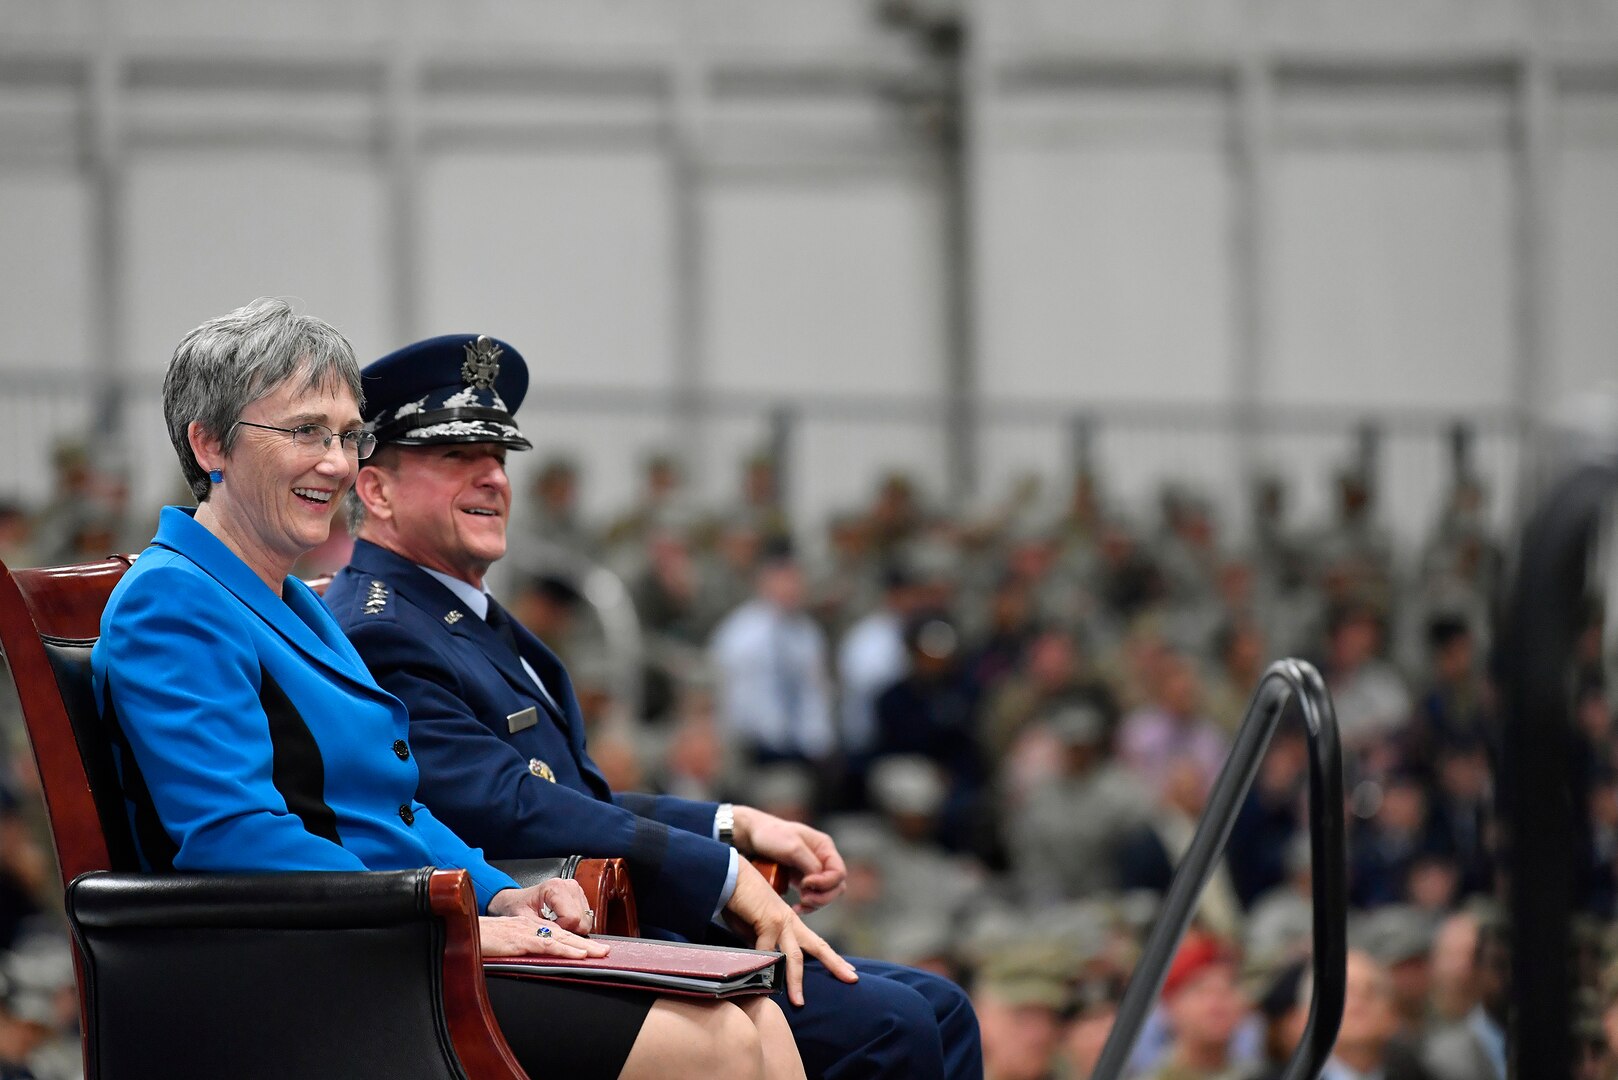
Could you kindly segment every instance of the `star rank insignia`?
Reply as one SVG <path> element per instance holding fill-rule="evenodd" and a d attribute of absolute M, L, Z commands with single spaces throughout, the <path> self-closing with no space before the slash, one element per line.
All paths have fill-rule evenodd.
<path fill-rule="evenodd" d="M 447 624 L 452 625 L 456 624 L 460 619 L 464 617 L 462 611 L 457 609 L 451 611 L 444 616 L 444 620 Z"/>
<path fill-rule="evenodd" d="M 364 615 L 375 615 L 381 613 L 385 608 L 389 598 L 389 591 L 387 585 L 381 581 L 373 579 L 369 585 L 367 596 L 364 602 L 363 611 Z"/>
<path fill-rule="evenodd" d="M 487 335 L 479 335 L 475 340 L 464 345 L 465 355 L 461 370 L 462 382 L 468 386 L 485 390 L 492 388 L 500 371 L 499 358 L 504 350 L 493 342 Z"/>
<path fill-rule="evenodd" d="M 552 783 L 557 781 L 553 770 L 546 762 L 537 758 L 531 758 L 528 763 L 528 768 L 531 774 Z"/>

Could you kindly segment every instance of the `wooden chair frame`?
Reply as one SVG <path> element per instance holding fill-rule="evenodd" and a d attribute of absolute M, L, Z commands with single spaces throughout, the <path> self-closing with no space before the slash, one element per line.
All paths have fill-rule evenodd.
<path fill-rule="evenodd" d="M 62 882 L 67 886 L 86 873 L 136 873 L 128 858 L 115 859 L 102 818 L 113 809 L 98 805 L 95 787 L 69 713 L 66 695 L 76 689 L 63 685 L 46 645 L 88 648 L 99 635 L 101 616 L 111 592 L 135 558 L 117 554 L 95 562 L 70 566 L 10 570 L 0 563 L 0 649 L 11 671 L 37 765 Z M 465 871 L 434 872 L 429 889 L 430 908 L 444 925 L 442 1003 L 455 1054 L 471 1076 L 481 1080 L 527 1080 L 500 1032 L 489 1003 L 483 976 L 475 899 Z M 627 867 L 621 859 L 571 860 L 571 867 L 593 907 L 603 914 L 603 931 L 634 936 L 639 925 Z M 92 1030 L 82 946 L 74 950 L 87 1069 L 92 1067 L 89 1038 Z M 755 864 L 779 893 L 787 890 L 787 875 L 779 864 L 755 860 Z M 187 874 L 170 879 L 182 888 Z"/>

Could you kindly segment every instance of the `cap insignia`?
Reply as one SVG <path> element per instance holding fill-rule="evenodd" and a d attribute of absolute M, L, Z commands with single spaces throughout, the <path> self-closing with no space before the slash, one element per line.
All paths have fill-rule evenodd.
<path fill-rule="evenodd" d="M 469 386 L 479 389 L 491 389 L 499 373 L 499 358 L 504 350 L 485 335 L 481 335 L 465 346 L 465 357 L 461 371 L 463 382 Z"/>

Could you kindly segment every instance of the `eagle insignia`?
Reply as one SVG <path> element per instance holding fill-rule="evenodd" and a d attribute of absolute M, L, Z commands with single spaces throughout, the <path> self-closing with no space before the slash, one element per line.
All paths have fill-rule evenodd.
<path fill-rule="evenodd" d="M 487 390 L 492 388 L 500 370 L 499 358 L 504 350 L 486 335 L 479 335 L 475 340 L 466 344 L 461 374 L 464 384 L 475 388 Z"/>

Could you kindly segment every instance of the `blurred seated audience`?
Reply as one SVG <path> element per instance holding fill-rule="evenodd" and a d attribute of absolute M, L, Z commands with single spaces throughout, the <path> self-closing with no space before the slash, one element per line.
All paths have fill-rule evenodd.
<path fill-rule="evenodd" d="M 907 674 L 875 698 L 875 759 L 878 764 L 894 756 L 915 756 L 931 762 L 946 787 L 934 841 L 951 851 L 986 851 L 989 845 L 986 797 L 987 767 L 977 741 L 978 697 L 960 662 L 960 634 L 942 613 L 924 612 L 912 616 L 903 631 Z"/>
<path fill-rule="evenodd" d="M 674 457 L 649 451 L 628 505 L 594 523 L 582 511 L 595 464 L 553 453 L 510 531 L 514 553 L 561 547 L 603 562 L 624 580 L 641 631 L 644 714 L 629 715 L 625 657 L 607 656 L 595 612 L 566 581 L 528 571 L 512 582 L 510 610 L 571 662 L 596 759 L 625 790 L 648 783 L 688 799 L 740 799 L 833 832 L 849 865 L 847 896 L 809 921 L 840 949 L 975 979 L 990 1076 L 1080 1079 L 1092 1072 L 1126 975 L 1266 665 L 1283 655 L 1315 656 L 1332 692 L 1347 748 L 1353 941 L 1349 1007 L 1327 1078 L 1495 1076 L 1503 947 L 1484 902 L 1498 891 L 1496 692 L 1483 659 L 1504 573 L 1481 479 L 1458 473 L 1428 537 L 1401 550 L 1379 517 L 1373 473 L 1363 458 L 1334 475 L 1327 523 L 1313 529 L 1287 512 L 1309 501 L 1273 474 L 1252 481 L 1250 528 L 1228 539 L 1220 524 L 1239 518 L 1178 477 L 1161 486 L 1155 507 L 1125 504 L 1093 457 L 1078 463 L 1056 506 L 1040 506 L 1038 477 L 1023 477 L 974 515 L 940 512 L 905 471 L 884 473 L 870 496 L 796 536 L 820 543 L 798 555 L 773 456 L 747 458 L 733 499 L 700 506 Z M 1310 988 L 1303 974 L 1312 916 L 1306 806 L 1308 750 L 1296 708 L 1283 715 L 1199 912 L 1198 958 L 1148 1025 L 1132 1076 L 1275 1075 L 1300 1033 Z M 1570 687 L 1576 720 L 1573 796 L 1586 812 L 1577 877 L 1580 903 L 1601 921 L 1618 915 L 1618 755 L 1603 602 L 1593 597 L 1580 615 Z M 58 445 L 49 506 L 0 500 L 0 556 L 11 566 L 99 557 L 152 530 L 127 506 L 128 484 L 76 442 Z M 15 798 L 0 794 L 0 946 L 55 932 L 59 900 L 14 697 L 0 693 L 0 735 Z M 8 982 L 0 992 L 0 1078 L 58 1075 L 39 1049 L 74 1036 Z M 970 944 L 993 910 L 1033 935 L 1058 936 L 1073 910 L 1102 930 L 1077 954 L 1044 942 L 1047 969 Z M 1610 987 L 1586 977 L 1588 1075 L 1618 1076 L 1618 974 Z"/>
<path fill-rule="evenodd" d="M 1479 1001 L 1461 1020 L 1429 1032 L 1421 1048 L 1421 1062 L 1434 1080 L 1506 1080 L 1506 1014 L 1510 972 L 1510 961 L 1504 925 L 1492 918 L 1480 922 L 1476 945 L 1474 975 Z"/>
<path fill-rule="evenodd" d="M 1174 868 L 1189 847 L 1211 789 L 1200 762 L 1188 756 L 1170 760 L 1166 765 L 1155 808 L 1145 823 L 1137 826 L 1121 838 L 1118 857 L 1119 886 L 1125 890 L 1146 890 L 1159 895 L 1166 893 L 1172 881 Z M 1197 917 L 1213 932 L 1230 941 L 1239 937 L 1243 913 L 1222 858 L 1216 865 L 1198 900 Z"/>
<path fill-rule="evenodd" d="M 1120 843 L 1150 820 L 1152 799 L 1127 772 L 1108 759 L 1108 721 L 1094 706 L 1077 703 L 1061 706 L 1045 725 L 1057 744 L 1060 757 L 1056 774 L 1035 788 L 1026 805 L 1014 816 L 1009 828 L 1011 859 L 1024 902 L 1035 909 L 1060 901 L 1087 898 L 1118 890 Z"/>
<path fill-rule="evenodd" d="M 835 730 L 831 707 L 827 648 L 823 631 L 804 611 L 805 591 L 803 574 L 789 543 L 777 540 L 766 549 L 757 569 L 753 597 L 730 613 L 715 629 L 710 654 L 718 680 L 719 717 L 727 738 L 734 740 L 743 756 L 758 764 L 787 761 L 818 765 L 829 759 L 835 748 Z"/>
<path fill-rule="evenodd" d="M 1233 1052 L 1232 1043 L 1247 1017 L 1249 1004 L 1239 984 L 1236 957 L 1225 942 L 1212 934 L 1194 930 L 1186 936 L 1169 968 L 1162 990 L 1162 1007 L 1171 1040 L 1160 1064 L 1148 1074 L 1152 1080 L 1243 1080 L 1251 1065 Z"/>
<path fill-rule="evenodd" d="M 1036 941 L 987 957 L 971 993 L 978 1016 L 983 1040 L 985 1080 L 1055 1080 L 1055 1061 L 1064 1017 L 1070 1005 L 1069 974 L 1061 954 L 1042 949 Z"/>
<path fill-rule="evenodd" d="M 1346 600 L 1328 611 L 1326 649 L 1321 671 L 1334 702 L 1345 754 L 1358 759 L 1373 776 L 1391 768 L 1390 740 L 1400 735 L 1411 717 L 1411 699 L 1403 676 L 1382 656 L 1385 635 L 1382 612 L 1367 602 Z"/>
<path fill-rule="evenodd" d="M 1151 703 L 1133 711 L 1122 720 L 1116 741 L 1121 760 L 1150 790 L 1157 791 L 1165 786 L 1170 768 L 1189 760 L 1199 771 L 1205 784 L 1210 787 L 1221 769 L 1230 746 L 1226 737 L 1202 710 L 1201 683 L 1190 660 L 1179 653 L 1165 652 L 1157 661 L 1155 675 L 1155 696 Z"/>

